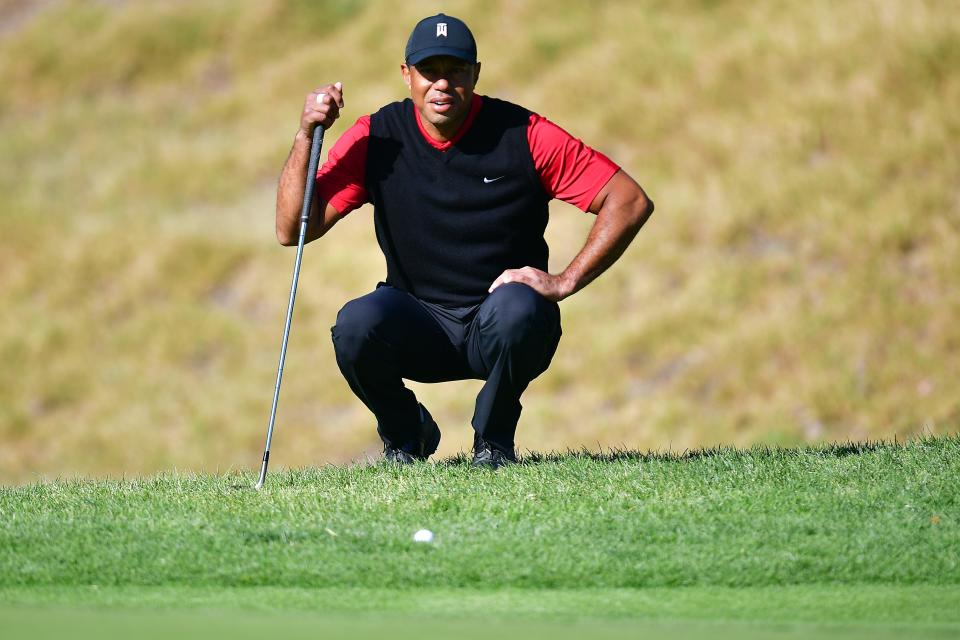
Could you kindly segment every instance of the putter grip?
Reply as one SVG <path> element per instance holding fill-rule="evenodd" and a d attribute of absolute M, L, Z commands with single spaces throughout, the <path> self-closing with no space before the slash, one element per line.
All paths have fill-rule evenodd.
<path fill-rule="evenodd" d="M 305 192 L 301 215 L 301 223 L 304 224 L 308 221 L 312 203 L 317 171 L 319 163 L 320 152 L 322 147 L 325 129 L 318 124 L 314 129 L 312 139 L 311 151 L 307 170 Z"/>

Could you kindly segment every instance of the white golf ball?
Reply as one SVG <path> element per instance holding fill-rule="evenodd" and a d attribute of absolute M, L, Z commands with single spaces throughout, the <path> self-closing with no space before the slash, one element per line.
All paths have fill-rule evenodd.
<path fill-rule="evenodd" d="M 415 532 L 412 539 L 416 542 L 422 542 L 429 543 L 433 541 L 434 535 L 430 530 L 422 529 Z"/>
<path fill-rule="evenodd" d="M 325 93 L 318 93 L 315 99 L 318 104 L 321 104 L 323 101 L 323 97 L 327 94 Z"/>

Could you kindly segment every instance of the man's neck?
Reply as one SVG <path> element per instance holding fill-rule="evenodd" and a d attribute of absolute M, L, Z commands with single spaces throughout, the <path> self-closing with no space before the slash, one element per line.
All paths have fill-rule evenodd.
<path fill-rule="evenodd" d="M 456 121 L 447 122 L 442 128 L 426 119 L 419 112 L 417 114 L 423 130 L 430 138 L 440 143 L 446 143 L 451 141 L 457 134 L 469 115 L 469 110 L 465 110 Z"/>
<path fill-rule="evenodd" d="M 413 109 L 416 121 L 422 134 L 438 149 L 444 150 L 457 141 L 468 131 L 482 103 L 482 98 L 475 93 L 471 98 L 470 107 L 457 123 L 450 122 L 442 130 L 425 119 L 417 109 Z"/>

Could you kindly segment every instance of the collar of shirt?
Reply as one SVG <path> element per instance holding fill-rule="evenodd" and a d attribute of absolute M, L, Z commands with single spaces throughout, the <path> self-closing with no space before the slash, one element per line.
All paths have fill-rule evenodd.
<path fill-rule="evenodd" d="M 446 151 L 460 140 L 470 129 L 482 105 L 482 98 L 479 94 L 474 94 L 472 100 L 469 113 L 453 138 L 447 141 L 443 142 L 438 141 L 431 138 L 424 128 L 420 118 L 419 113 L 416 108 L 413 109 L 414 117 L 420 132 L 426 141 L 434 148 L 441 151 Z"/>

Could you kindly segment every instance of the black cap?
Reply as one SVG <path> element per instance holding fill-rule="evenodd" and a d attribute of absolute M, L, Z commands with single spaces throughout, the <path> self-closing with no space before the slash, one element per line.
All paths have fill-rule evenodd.
<path fill-rule="evenodd" d="M 414 28 L 407 42 L 405 53 L 405 60 L 408 65 L 414 65 L 431 56 L 443 55 L 452 56 L 474 64 L 477 60 L 477 51 L 475 39 L 466 24 L 458 19 L 441 13 L 421 20 Z"/>

